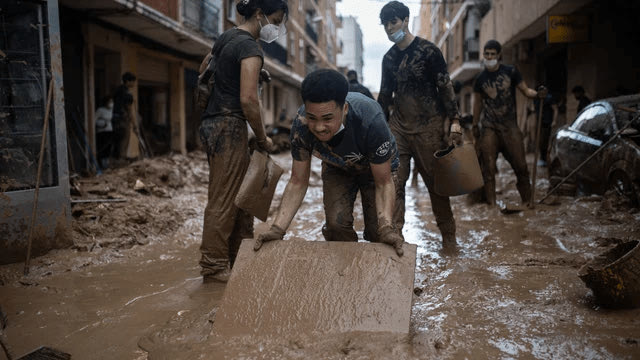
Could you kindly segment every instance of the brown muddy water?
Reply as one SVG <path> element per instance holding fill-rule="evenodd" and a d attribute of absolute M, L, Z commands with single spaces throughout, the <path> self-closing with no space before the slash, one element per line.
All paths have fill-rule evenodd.
<path fill-rule="evenodd" d="M 43 344 L 71 353 L 74 359 L 178 359 L 259 358 L 387 359 L 440 358 L 631 359 L 640 357 L 640 309 L 610 310 L 599 307 L 576 273 L 581 265 L 621 241 L 640 238 L 640 213 L 603 197 L 558 198 L 554 205 L 538 205 L 536 209 L 508 215 L 482 204 L 469 204 L 465 196 L 451 199 L 458 227 L 458 249 L 443 253 L 424 183 L 407 189 L 406 241 L 418 245 L 411 324 L 408 336 L 384 333 L 353 333 L 317 336 L 302 334 L 285 338 L 268 335 L 225 339 L 213 331 L 215 316 L 225 285 L 202 284 L 197 263 L 207 179 L 206 157 L 201 153 L 143 161 L 79 183 L 82 197 L 110 196 L 129 199 L 124 203 L 73 205 L 75 248 L 53 251 L 32 261 L 31 276 L 21 277 L 23 264 L 0 266 L 0 305 L 9 318 L 5 338 L 19 356 Z M 311 184 L 303 204 L 285 238 L 290 241 L 322 240 L 321 229 L 324 220 L 319 162 L 314 160 Z M 518 202 L 514 175 L 504 160 L 499 158 L 498 198 L 506 202 Z M 289 175 L 285 172 L 277 188 L 272 210 L 276 208 Z M 274 156 L 286 170 L 290 167 L 288 154 Z M 537 182 L 537 194 L 544 193 L 549 183 L 543 178 Z M 363 220 L 356 215 L 356 227 L 362 237 Z M 256 234 L 269 226 L 255 220 Z M 138 178 L 145 186 L 133 189 Z"/>

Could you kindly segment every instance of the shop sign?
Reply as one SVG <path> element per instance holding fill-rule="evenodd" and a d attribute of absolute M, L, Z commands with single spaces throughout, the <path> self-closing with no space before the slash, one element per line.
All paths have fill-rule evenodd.
<path fill-rule="evenodd" d="M 590 40 L 590 28 L 589 17 L 586 15 L 549 15 L 547 18 L 547 43 L 561 43 L 582 42 L 586 42 Z"/>

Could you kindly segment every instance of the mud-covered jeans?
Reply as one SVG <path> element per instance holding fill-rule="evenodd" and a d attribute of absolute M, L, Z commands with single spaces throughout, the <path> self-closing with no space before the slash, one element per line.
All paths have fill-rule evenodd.
<path fill-rule="evenodd" d="M 202 268 L 201 275 L 207 275 L 214 274 L 228 267 L 232 267 L 242 239 L 253 237 L 253 217 L 235 206 L 234 201 L 249 164 L 248 134 L 246 122 L 240 118 L 230 116 L 203 119 L 200 128 L 200 136 L 202 143 L 206 150 L 210 169 L 209 175 L 208 200 L 205 210 L 202 243 L 200 248 L 201 256 L 200 264 Z"/>
<path fill-rule="evenodd" d="M 354 219 L 353 214 L 357 193 L 360 191 L 365 228 L 363 238 L 371 242 L 378 242 L 378 225 L 375 198 L 375 183 L 370 168 L 356 173 L 348 172 L 339 168 L 323 163 L 322 166 L 323 198 L 326 222 L 322 229 L 326 241 L 359 241 L 353 226 Z M 395 172 L 392 176 L 396 185 L 397 176 Z"/>
<path fill-rule="evenodd" d="M 502 126 L 494 128 L 490 127 L 484 127 L 480 139 L 480 146 L 482 157 L 482 172 L 485 185 L 484 186 L 487 202 L 492 205 L 496 203 L 495 175 L 497 172 L 496 161 L 500 151 L 514 170 L 517 180 L 516 186 L 519 192 L 523 204 L 527 204 L 530 200 L 531 196 L 531 188 L 528 170 L 525 157 L 525 153 L 522 133 L 516 125 L 511 126 Z"/>
<path fill-rule="evenodd" d="M 404 224 L 405 206 L 405 186 L 410 174 L 410 159 L 414 158 L 416 168 L 426 184 L 429 194 L 435 219 L 442 236 L 444 242 L 455 241 L 455 222 L 451 208 L 449 197 L 439 195 L 433 191 L 434 177 L 434 152 L 445 148 L 449 145 L 444 141 L 444 126 L 442 118 L 437 117 L 430 120 L 424 131 L 413 134 L 407 134 L 392 127 L 392 131 L 397 143 L 400 163 L 398 171 L 398 185 L 396 189 L 397 206 L 394 211 L 394 223 L 397 229 L 402 229 Z"/>

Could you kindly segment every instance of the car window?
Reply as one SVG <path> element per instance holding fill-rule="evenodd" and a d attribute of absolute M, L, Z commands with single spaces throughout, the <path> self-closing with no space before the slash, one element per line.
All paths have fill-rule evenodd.
<path fill-rule="evenodd" d="M 571 127 L 573 129 L 584 133 L 596 139 L 602 140 L 606 140 L 613 134 L 613 130 L 610 113 L 606 107 L 601 105 L 595 104 L 587 108 L 582 112 L 580 114 Z"/>

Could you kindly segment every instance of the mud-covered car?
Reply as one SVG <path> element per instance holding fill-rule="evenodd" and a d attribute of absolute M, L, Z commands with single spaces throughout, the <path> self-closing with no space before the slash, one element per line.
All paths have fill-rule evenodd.
<path fill-rule="evenodd" d="M 621 106 L 634 109 L 640 109 L 640 94 L 601 100 L 588 105 L 581 111 L 571 125 L 561 127 L 552 137 L 549 154 L 549 173 L 550 183 L 553 187 L 569 174 L 628 123 L 634 118 L 635 114 L 617 108 Z M 573 195 L 577 193 L 590 194 L 602 194 L 609 190 L 613 190 L 629 198 L 635 205 L 639 205 L 640 177 L 640 120 L 636 120 L 627 129 L 576 172 L 559 190 L 562 194 Z"/>

